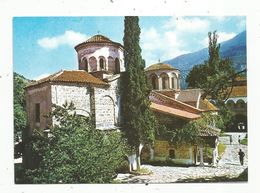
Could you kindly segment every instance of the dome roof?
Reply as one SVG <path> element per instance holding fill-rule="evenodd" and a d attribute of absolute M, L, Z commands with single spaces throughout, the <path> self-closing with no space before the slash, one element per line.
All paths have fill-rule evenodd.
<path fill-rule="evenodd" d="M 163 63 L 157 63 L 155 64 L 154 64 L 146 68 L 145 71 L 149 71 L 162 70 L 179 70 L 173 67 L 169 64 Z"/>
<path fill-rule="evenodd" d="M 110 39 L 102 35 L 96 35 L 94 36 L 93 36 L 86 41 L 87 42 L 101 42 L 104 43 L 102 42 L 111 43 L 112 41 Z"/>
<path fill-rule="evenodd" d="M 99 35 L 95 35 L 88 39 L 86 41 L 79 44 L 75 46 L 76 51 L 78 47 L 79 49 L 81 46 L 91 43 L 89 44 L 94 43 L 102 43 L 113 44 L 118 46 L 123 47 L 120 43 L 114 42 L 105 36 L 101 35 L 97 34 Z"/>

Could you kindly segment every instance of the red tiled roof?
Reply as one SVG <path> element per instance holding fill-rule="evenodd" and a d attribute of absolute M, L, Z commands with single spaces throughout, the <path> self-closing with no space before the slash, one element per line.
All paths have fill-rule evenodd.
<path fill-rule="evenodd" d="M 108 84 L 101 80 L 86 72 L 86 71 L 81 70 L 69 71 L 65 70 L 53 74 L 47 77 L 31 83 L 27 86 L 29 87 L 41 84 L 47 82 L 59 82 L 76 83 L 80 83 L 96 85 L 108 85 Z"/>
<path fill-rule="evenodd" d="M 189 112 L 191 113 L 200 114 L 202 111 L 192 106 L 179 101 L 174 99 L 174 98 L 169 97 L 155 91 L 152 91 L 149 97 L 151 102 L 155 102 L 154 103 L 163 105 L 168 106 L 172 108 L 173 108 Z"/>
<path fill-rule="evenodd" d="M 177 98 L 177 100 L 181 101 L 182 102 L 197 102 L 199 97 L 200 97 L 202 91 L 200 90 L 202 89 L 187 89 L 185 90 L 180 90 L 180 92 Z"/>
<path fill-rule="evenodd" d="M 178 109 L 171 107 L 160 104 L 155 104 L 157 103 L 152 102 L 150 108 L 154 111 L 170 115 L 179 117 L 189 119 L 195 119 L 200 117 L 200 115 L 198 114 L 187 112 L 188 111 Z"/>
<path fill-rule="evenodd" d="M 247 95 L 247 86 L 233 86 L 232 93 L 231 91 L 230 97 L 246 97 Z M 229 91 L 231 88 L 228 88 Z"/>

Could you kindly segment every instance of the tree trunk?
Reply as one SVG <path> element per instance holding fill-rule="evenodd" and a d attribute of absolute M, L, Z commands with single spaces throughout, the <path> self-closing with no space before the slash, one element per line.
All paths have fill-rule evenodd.
<path fill-rule="evenodd" d="M 201 145 L 200 148 L 200 166 L 204 166 L 203 153 L 203 145 Z"/>
<path fill-rule="evenodd" d="M 143 148 L 143 144 L 139 144 L 139 148 L 138 146 L 136 153 L 136 158 L 137 170 L 138 172 L 141 168 L 141 157 L 140 159 L 142 148 Z"/>

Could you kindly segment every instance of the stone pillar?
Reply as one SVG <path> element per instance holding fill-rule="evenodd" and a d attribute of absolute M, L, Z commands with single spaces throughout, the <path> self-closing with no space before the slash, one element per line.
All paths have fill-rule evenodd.
<path fill-rule="evenodd" d="M 137 169 L 136 156 L 136 154 L 135 154 L 128 156 L 129 166 L 129 170 L 132 171 Z"/>
<path fill-rule="evenodd" d="M 169 89 L 173 89 L 174 85 L 172 85 L 172 78 L 173 77 L 169 76 Z"/>
<path fill-rule="evenodd" d="M 162 90 L 162 78 L 160 76 L 158 79 L 158 89 L 161 90 Z"/>
<path fill-rule="evenodd" d="M 212 162 L 213 166 L 216 166 L 217 162 L 217 148 L 216 146 L 213 150 L 212 155 Z"/>
<path fill-rule="evenodd" d="M 204 166 L 203 155 L 203 146 L 202 144 L 199 148 L 200 152 L 200 166 Z"/>

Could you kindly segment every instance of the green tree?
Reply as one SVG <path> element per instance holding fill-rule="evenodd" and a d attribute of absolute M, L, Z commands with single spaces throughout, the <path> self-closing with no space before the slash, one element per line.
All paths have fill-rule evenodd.
<path fill-rule="evenodd" d="M 116 176 L 116 170 L 126 155 L 126 142 L 121 136 L 120 132 L 114 131 L 101 131 L 96 129 L 90 124 L 90 120 L 85 117 L 74 114 L 75 106 L 72 104 L 65 104 L 62 106 L 56 106 L 50 117 L 58 122 L 58 125 L 54 125 L 47 137 L 41 132 L 35 131 L 31 139 L 31 147 L 33 151 L 33 156 L 38 158 L 38 166 L 34 169 L 27 170 L 26 181 L 30 183 L 108 183 Z"/>
<path fill-rule="evenodd" d="M 28 80 L 26 79 L 22 76 L 14 72 L 13 78 L 14 80 L 14 88 L 13 86 L 14 92 L 14 141 L 17 142 L 18 142 L 20 138 L 21 140 L 23 128 L 24 130 L 26 126 L 26 120 L 25 101 L 25 93 L 24 89 L 28 83 Z"/>
<path fill-rule="evenodd" d="M 145 63 L 141 55 L 141 49 L 139 44 L 140 38 L 140 28 L 138 23 L 140 19 L 136 16 L 129 16 L 125 17 L 124 24 L 125 25 L 123 42 L 124 40 L 124 56 L 126 72 L 122 75 L 121 94 L 121 100 L 123 120 L 122 121 L 122 127 L 127 139 L 129 144 L 132 148 L 136 156 L 137 165 L 137 169 L 140 169 L 140 160 L 141 148 L 143 144 L 152 145 L 154 140 L 155 130 L 157 123 L 155 118 L 153 114 L 150 110 L 150 102 L 149 100 L 150 88 L 148 84 L 146 74 L 144 70 L 145 66 Z"/>
<path fill-rule="evenodd" d="M 199 88 L 203 89 L 204 93 L 203 92 L 202 98 L 208 97 L 215 100 L 221 101 L 225 100 L 229 97 L 230 91 L 229 87 L 232 87 L 234 80 L 238 73 L 236 73 L 232 65 L 232 62 L 228 59 L 222 59 L 219 54 L 220 46 L 217 42 L 218 36 L 215 30 L 212 34 L 212 32 L 208 32 L 209 44 L 208 50 L 209 54 L 209 59 L 202 64 L 193 67 L 193 68 L 187 76 L 186 81 L 189 87 Z"/>

